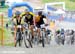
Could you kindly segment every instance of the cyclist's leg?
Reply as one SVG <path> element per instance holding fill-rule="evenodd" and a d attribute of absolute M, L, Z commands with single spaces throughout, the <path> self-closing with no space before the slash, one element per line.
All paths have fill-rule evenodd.
<path fill-rule="evenodd" d="M 32 37 L 31 41 L 33 42 L 34 36 L 33 25 L 34 27 L 33 21 L 30 21 L 30 28 Z"/>
<path fill-rule="evenodd" d="M 34 37 L 33 25 L 31 25 L 30 28 L 32 35 L 32 39 L 33 41 Z"/>
<path fill-rule="evenodd" d="M 27 21 L 30 22 L 29 29 L 30 30 L 29 35 L 29 39 L 28 40 L 30 47 L 32 47 L 32 43 L 33 37 L 33 22 L 31 21 Z"/>
<path fill-rule="evenodd" d="M 40 24 L 36 24 L 37 28 L 38 38 L 38 42 L 42 43 L 40 42 L 42 41 L 41 38 L 41 34 L 40 27 L 41 29 Z"/>
<path fill-rule="evenodd" d="M 22 42 L 22 32 L 20 30 L 19 35 L 19 46 L 21 46 Z"/>
<path fill-rule="evenodd" d="M 15 48 L 17 46 L 18 40 L 18 31 L 16 34 L 16 39 Z"/>
<path fill-rule="evenodd" d="M 19 44 L 20 47 L 21 45 L 21 36 L 22 38 L 21 29 L 19 27 L 17 30 L 17 41 Z"/>
<path fill-rule="evenodd" d="M 41 36 L 40 31 L 40 24 L 35 25 L 37 26 L 37 30 L 39 38 Z"/>
<path fill-rule="evenodd" d="M 19 29 L 17 27 L 16 39 L 15 48 L 19 42 Z"/>

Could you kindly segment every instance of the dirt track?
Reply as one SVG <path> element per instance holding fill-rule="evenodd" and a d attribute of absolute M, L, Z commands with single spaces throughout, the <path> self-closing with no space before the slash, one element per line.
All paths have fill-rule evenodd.
<path fill-rule="evenodd" d="M 17 48 L 13 47 L 0 47 L 0 54 L 75 54 L 75 46 L 70 46 L 64 45 L 66 46 L 47 46 L 44 48 L 40 46 L 32 48 L 19 47 L 15 47 Z"/>

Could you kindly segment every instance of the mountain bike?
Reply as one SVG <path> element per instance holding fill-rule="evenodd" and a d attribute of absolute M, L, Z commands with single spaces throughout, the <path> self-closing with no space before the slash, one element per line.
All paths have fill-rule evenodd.
<path fill-rule="evenodd" d="M 30 25 L 30 23 L 27 24 L 26 22 L 24 25 L 25 30 L 24 31 L 24 35 L 23 40 L 24 38 L 24 43 L 26 47 L 27 48 L 31 47 L 32 49 L 32 40 L 31 42 L 32 38 L 32 33 L 29 27 Z"/>
<path fill-rule="evenodd" d="M 21 46 L 22 42 L 22 37 L 23 39 L 22 34 L 22 29 L 21 31 L 22 25 L 17 25 L 17 30 L 16 35 L 16 39 L 15 48 L 19 42 L 19 46 Z"/>

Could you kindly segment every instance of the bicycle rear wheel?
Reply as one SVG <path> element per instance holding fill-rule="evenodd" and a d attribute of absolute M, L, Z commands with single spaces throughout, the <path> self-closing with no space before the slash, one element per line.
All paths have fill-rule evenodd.
<path fill-rule="evenodd" d="M 29 41 L 28 39 L 30 47 L 32 48 L 32 35 L 33 34 L 29 33 Z"/>
<path fill-rule="evenodd" d="M 17 32 L 16 35 L 16 40 L 15 46 L 16 48 L 18 42 L 20 47 L 22 43 L 22 41 L 21 43 L 22 39 L 21 40 L 22 36 L 21 32 Z"/>
<path fill-rule="evenodd" d="M 43 36 L 42 39 L 42 47 L 45 47 L 45 44 Z"/>
<path fill-rule="evenodd" d="M 42 31 L 42 47 L 45 47 L 45 38 L 44 40 L 45 36 L 45 32 L 43 31 Z"/>

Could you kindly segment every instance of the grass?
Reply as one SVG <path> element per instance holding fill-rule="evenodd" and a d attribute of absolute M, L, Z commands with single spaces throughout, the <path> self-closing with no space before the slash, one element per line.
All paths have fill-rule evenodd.
<path fill-rule="evenodd" d="M 10 43 L 4 44 L 4 46 L 14 46 L 14 42 Z M 1 47 L 1 43 L 0 45 Z"/>
<path fill-rule="evenodd" d="M 12 37 L 13 40 L 13 37 L 11 35 L 11 31 L 5 28 L 3 30 L 4 35 L 3 38 L 4 41 L 9 40 L 9 41 L 5 43 L 3 44 L 6 46 L 13 46 L 15 44 L 13 42 L 9 43 L 9 42 L 10 41 Z M 1 37 L 2 32 L 1 34 L 2 30 L 2 28 L 0 28 L 0 42 L 2 38 L 1 39 L 2 35 Z M 7 43 L 7 44 L 6 45 L 6 43 Z M 0 45 L 1 45 L 1 44 L 0 43 Z"/>
<path fill-rule="evenodd" d="M 13 44 L 14 41 L 10 42 L 12 43 L 8 42 L 12 40 L 10 39 L 13 39 L 13 36 L 11 34 L 11 30 L 10 29 L 6 29 L 5 26 L 6 23 L 9 22 L 7 23 L 11 24 L 10 21 L 8 21 L 9 19 L 5 17 L 3 18 L 4 22 L 4 26 L 3 30 L 4 36 L 3 36 L 5 43 L 4 41 L 4 46 L 14 46 L 14 42 Z M 2 27 L 0 25 L 0 42 L 2 38 L 1 33 L 2 35 Z M 1 15 L 0 17 L 0 22 L 1 20 Z M 9 40 L 9 41 L 5 41 L 8 40 Z M 0 44 L 1 46 L 1 42 Z"/>
<path fill-rule="evenodd" d="M 6 29 L 5 27 L 6 23 L 7 23 L 11 24 L 9 20 L 8 22 L 9 19 L 5 17 L 3 17 L 3 21 L 4 29 L 3 27 L 4 39 L 6 40 L 10 38 L 11 34 L 11 33 L 10 29 Z M 2 27 L 0 25 L 0 40 L 1 40 L 1 36 L 2 32 L 1 34 L 2 31 Z M 1 15 L 0 17 L 0 23 L 1 25 Z"/>
<path fill-rule="evenodd" d="M 10 26 L 10 23 L 11 25 L 10 21 L 8 21 L 9 19 L 4 17 L 3 19 L 4 21 L 4 26 L 3 30 L 4 36 L 3 36 L 5 43 L 4 41 L 4 46 L 14 46 L 14 41 L 10 42 L 12 38 L 13 39 L 14 38 L 11 34 L 11 30 L 10 29 L 6 29 L 5 26 L 6 23 L 8 22 Z M 2 27 L 0 25 L 0 42 L 2 38 L 1 34 L 2 36 Z M 0 20 L 1 22 L 1 18 L 0 16 Z M 5 41 L 8 40 L 10 41 Z M 1 42 L 0 45 L 1 47 Z"/>
<path fill-rule="evenodd" d="M 0 8 L 0 12 L 6 12 L 7 10 L 7 8 Z"/>
<path fill-rule="evenodd" d="M 0 12 L 6 12 L 8 10 L 8 6 L 3 6 L 5 7 L 0 7 Z"/>
<path fill-rule="evenodd" d="M 5 27 L 3 30 L 4 35 L 4 39 L 7 40 L 9 38 L 10 38 L 11 33 L 12 32 L 7 29 Z M 1 39 L 1 33 L 2 35 L 1 31 L 2 33 L 2 28 L 0 28 L 0 41 Z"/>
<path fill-rule="evenodd" d="M 66 9 L 71 10 L 75 10 L 75 6 L 74 8 L 75 4 L 75 2 L 74 2 L 70 0 L 42 0 L 43 3 L 55 2 L 65 2 L 66 6 Z"/>
<path fill-rule="evenodd" d="M 12 43 L 4 44 L 6 46 L 14 46 L 14 45 L 13 41 Z"/>

